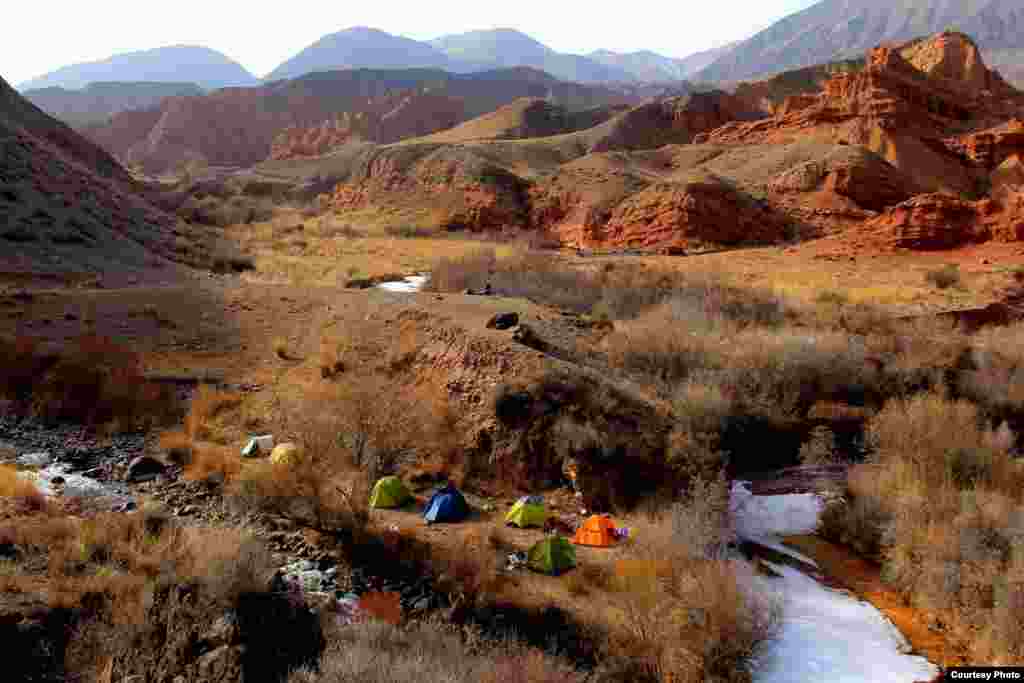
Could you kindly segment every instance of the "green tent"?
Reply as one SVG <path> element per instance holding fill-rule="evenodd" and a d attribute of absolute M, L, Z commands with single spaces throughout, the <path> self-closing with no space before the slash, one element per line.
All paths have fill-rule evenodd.
<path fill-rule="evenodd" d="M 559 536 L 550 536 L 536 544 L 528 551 L 527 566 L 535 571 L 556 576 L 576 565 L 575 547 L 566 539 Z"/>
<path fill-rule="evenodd" d="M 505 517 L 505 524 L 513 524 L 521 528 L 532 526 L 543 527 L 547 519 L 547 511 L 542 498 L 538 496 L 526 496 L 521 498 L 514 504 Z"/>
<path fill-rule="evenodd" d="M 401 480 L 396 476 L 387 476 L 380 479 L 373 488 L 370 499 L 370 508 L 394 508 L 401 507 L 413 498 Z"/>

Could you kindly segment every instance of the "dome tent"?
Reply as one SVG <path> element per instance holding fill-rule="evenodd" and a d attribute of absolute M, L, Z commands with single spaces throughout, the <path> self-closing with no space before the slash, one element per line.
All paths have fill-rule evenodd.
<path fill-rule="evenodd" d="M 600 547 L 612 547 L 617 541 L 615 524 L 606 514 L 590 516 L 579 528 L 571 541 L 577 545 Z"/>
<path fill-rule="evenodd" d="M 386 476 L 377 481 L 371 493 L 370 508 L 395 508 L 400 507 L 412 500 L 412 496 L 401 480 L 396 476 Z"/>
<path fill-rule="evenodd" d="M 565 538 L 558 536 L 548 536 L 530 548 L 527 557 L 527 566 L 534 571 L 556 576 L 576 566 L 576 556 L 575 549 Z"/>
<path fill-rule="evenodd" d="M 532 526 L 543 527 L 547 519 L 547 510 L 542 497 L 538 496 L 524 496 L 517 501 L 507 513 L 505 519 L 505 524 L 512 524 L 521 528 Z"/>
<path fill-rule="evenodd" d="M 470 511 L 469 506 L 464 497 L 453 485 L 449 483 L 434 494 L 427 503 L 424 513 L 424 518 L 428 524 L 439 522 L 458 522 L 463 520 L 468 516 Z"/>

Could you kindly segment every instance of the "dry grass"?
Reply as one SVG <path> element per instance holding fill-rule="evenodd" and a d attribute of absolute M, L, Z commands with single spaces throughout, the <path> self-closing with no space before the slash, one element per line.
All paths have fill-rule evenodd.
<path fill-rule="evenodd" d="M 435 260 L 443 257 L 456 258 L 479 248 L 479 242 L 437 232 L 435 218 L 424 212 L 410 211 L 381 212 L 373 211 L 351 211 L 342 215 L 330 214 L 308 217 L 295 209 L 279 208 L 273 219 L 249 224 L 243 223 L 229 226 L 225 232 L 246 253 L 253 257 L 256 272 L 245 276 L 256 280 L 286 283 L 307 286 L 343 286 L 354 280 L 376 280 L 385 277 L 428 271 Z M 510 251 L 511 247 L 500 246 L 499 253 Z"/>
<path fill-rule="evenodd" d="M 407 683 L 433 681 L 459 683 L 573 683 L 584 678 L 563 662 L 537 651 L 527 649 L 512 642 L 488 642 L 471 632 L 463 633 L 444 623 L 418 623 L 402 628 L 380 622 L 370 621 L 343 628 L 333 635 L 321 661 L 319 671 L 295 672 L 289 679 L 289 683 L 348 683 L 355 680 L 364 683 Z"/>

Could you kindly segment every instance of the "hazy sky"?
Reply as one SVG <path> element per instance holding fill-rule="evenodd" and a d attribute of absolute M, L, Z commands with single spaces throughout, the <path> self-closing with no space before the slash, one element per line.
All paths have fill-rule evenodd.
<path fill-rule="evenodd" d="M 787 14 L 814 4 L 815 0 L 655 0 L 609 3 L 586 0 L 521 0 L 499 3 L 492 0 L 449 0 L 445 2 L 389 0 L 259 2 L 234 0 L 176 0 L 159 4 L 134 0 L 92 0 L 85 2 L 30 0 L 6 1 L 3 21 L 8 28 L 0 45 L 0 75 L 14 85 L 71 63 L 103 59 L 113 54 L 176 44 L 204 45 L 224 53 L 260 77 L 323 35 L 354 26 L 368 26 L 419 40 L 476 29 L 510 27 L 523 31 L 560 52 L 585 53 L 600 47 L 620 51 L 647 49 L 678 57 L 749 36 Z"/>

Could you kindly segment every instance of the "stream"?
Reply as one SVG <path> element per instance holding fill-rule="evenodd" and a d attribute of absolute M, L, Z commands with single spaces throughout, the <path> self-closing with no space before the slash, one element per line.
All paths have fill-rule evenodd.
<path fill-rule="evenodd" d="M 816 528 L 823 501 L 815 494 L 753 495 L 748 482 L 734 482 L 731 503 L 735 531 L 741 541 L 750 541 L 786 556 L 796 562 L 782 564 L 761 559 L 777 576 L 755 576 L 755 589 L 774 596 L 781 601 L 783 609 L 780 633 L 754 663 L 756 683 L 798 683 L 827 680 L 831 683 L 912 683 L 933 678 L 940 669 L 923 657 L 909 654 L 909 644 L 896 627 L 872 605 L 847 592 L 826 587 L 812 576 L 817 563 L 781 543 L 782 536 L 811 533 Z"/>

